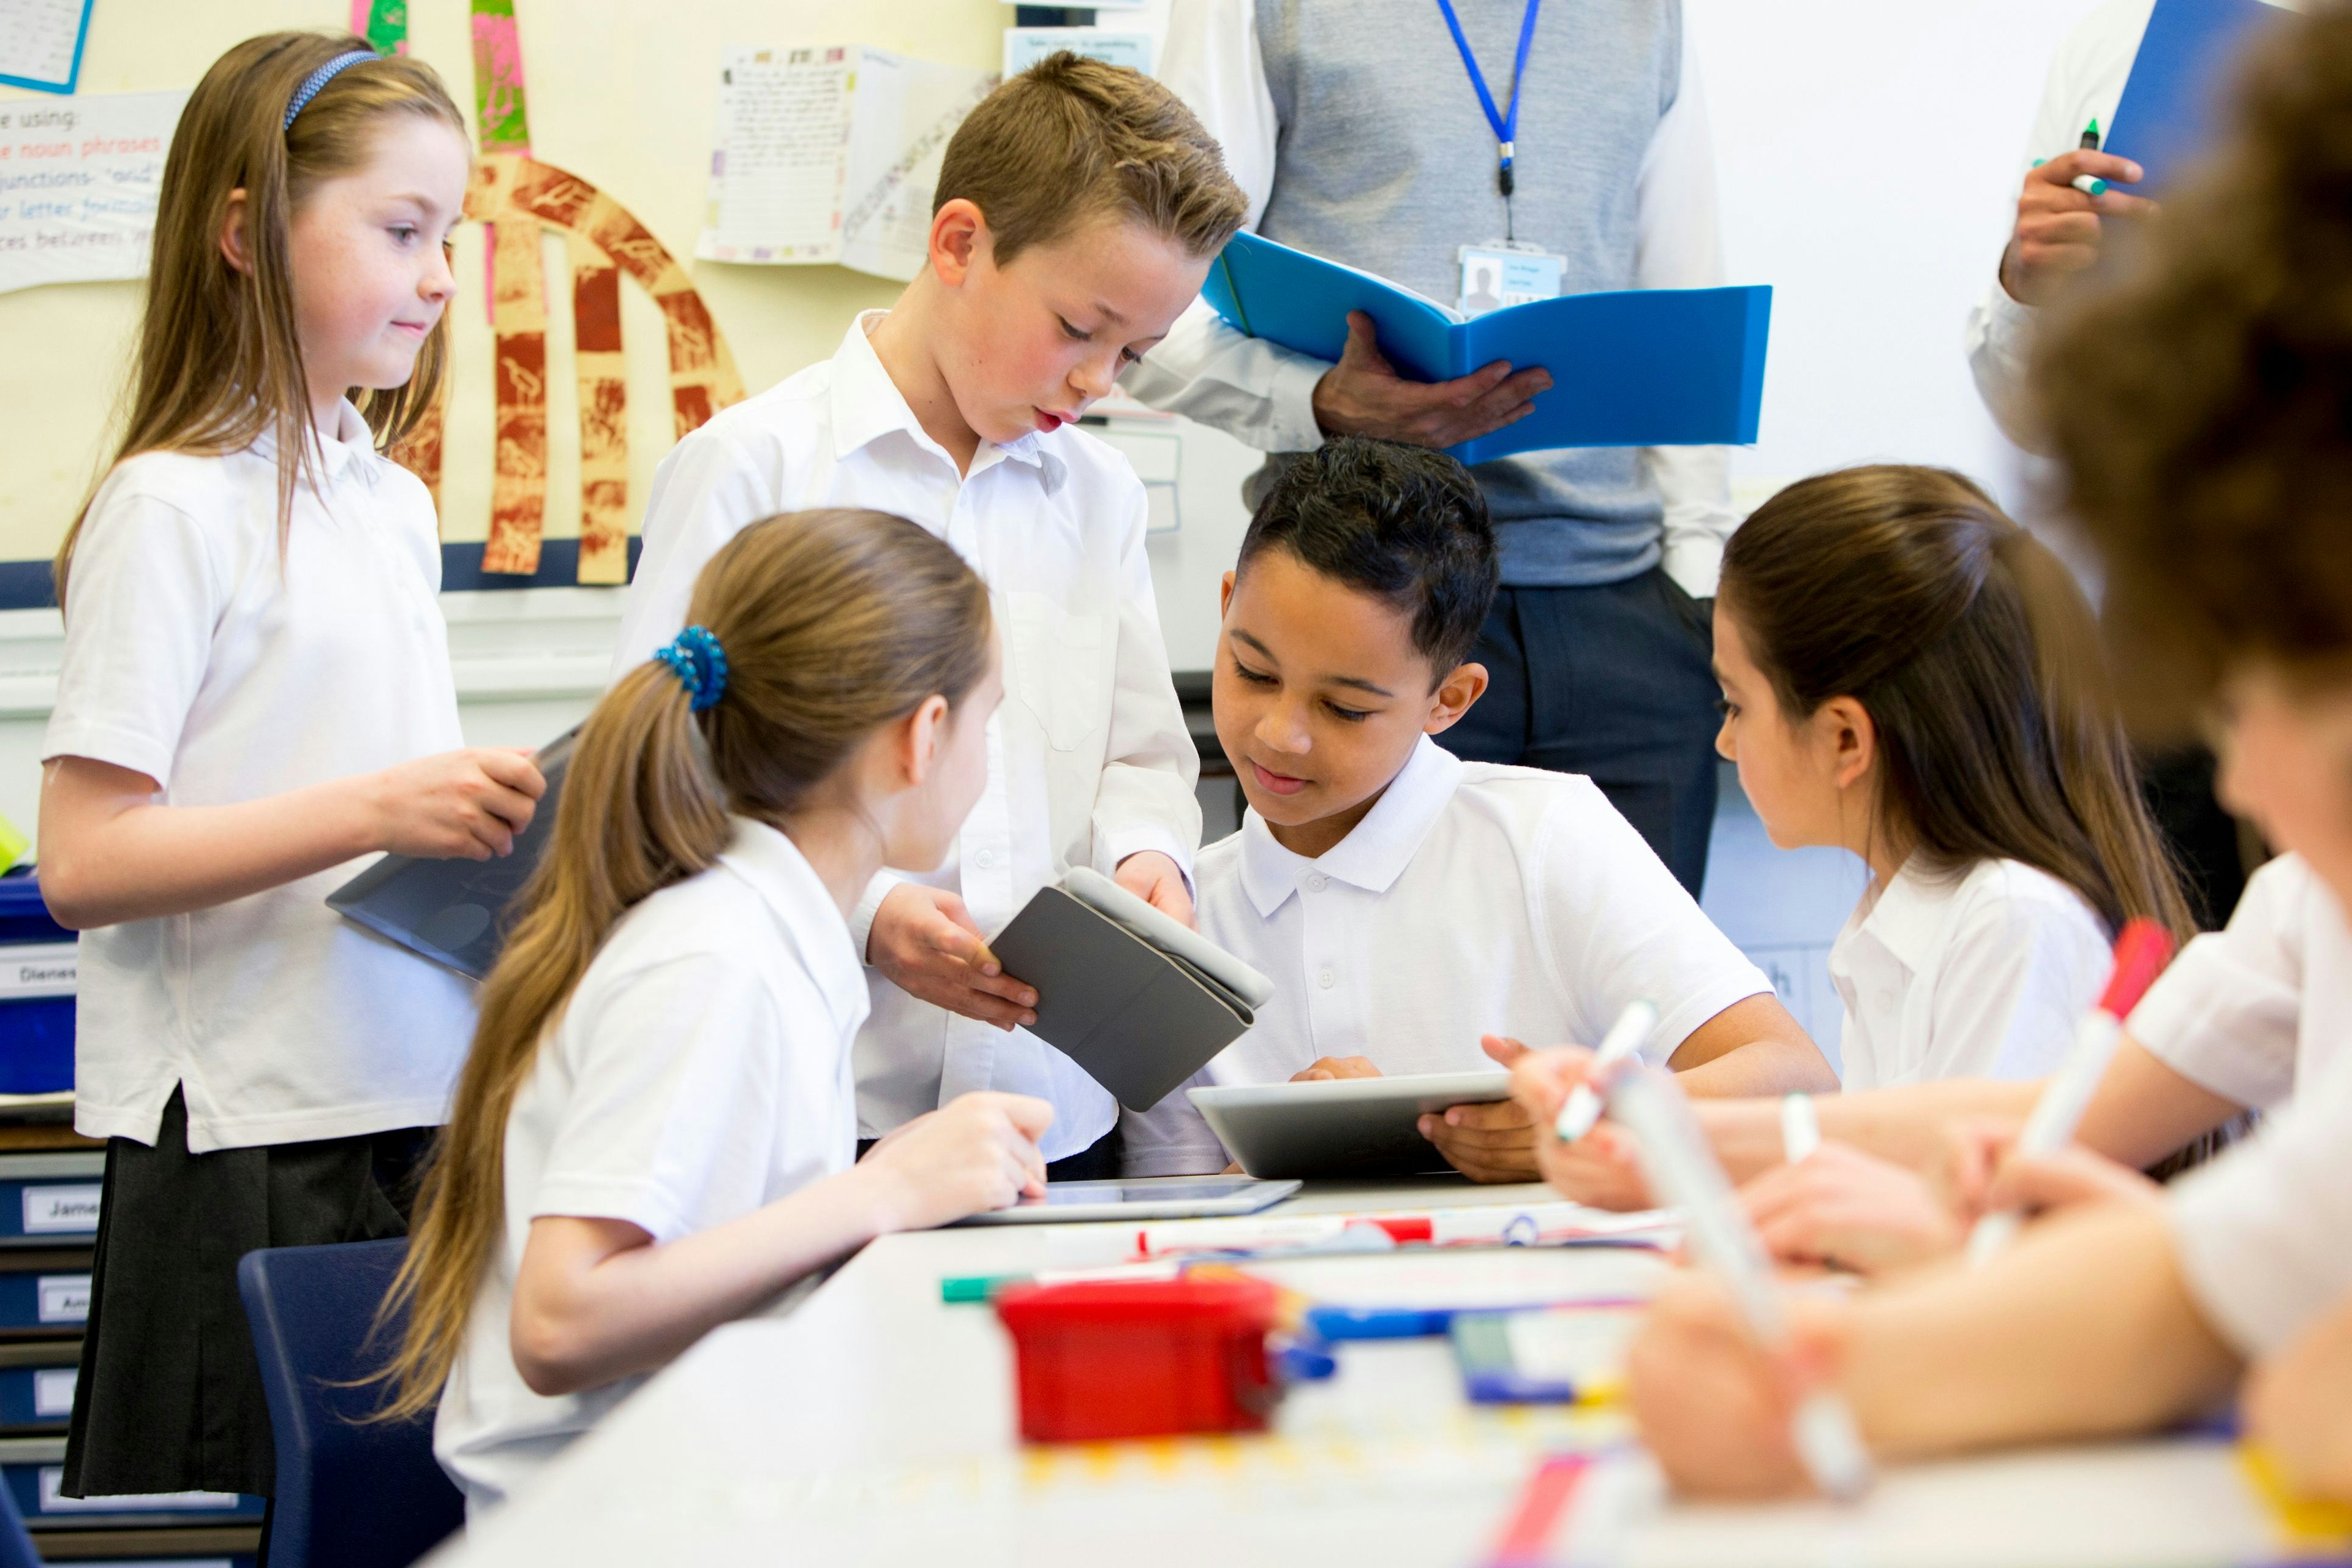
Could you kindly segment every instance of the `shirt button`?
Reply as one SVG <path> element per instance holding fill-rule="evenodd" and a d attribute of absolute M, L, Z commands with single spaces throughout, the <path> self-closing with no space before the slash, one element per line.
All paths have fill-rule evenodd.
<path fill-rule="evenodd" d="M 1320 892 L 1327 889 L 1328 883 L 1328 878 L 1319 873 L 1309 877 L 1307 884 L 1309 890 L 1315 892 Z"/>
<path fill-rule="evenodd" d="M 1337 977 L 1333 969 L 1327 966 L 1319 971 L 1317 977 L 1318 985 L 1324 989 L 1330 989 L 1335 985 Z"/>
<path fill-rule="evenodd" d="M 974 858 L 975 866 L 983 869 L 992 867 L 996 858 L 992 851 L 984 848 L 978 851 Z"/>

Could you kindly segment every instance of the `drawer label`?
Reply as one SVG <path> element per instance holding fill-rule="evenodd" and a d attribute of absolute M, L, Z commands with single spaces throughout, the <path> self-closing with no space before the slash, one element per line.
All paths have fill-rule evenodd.
<path fill-rule="evenodd" d="M 70 1416 L 78 1376 L 78 1367 L 36 1368 L 33 1379 L 33 1405 L 36 1417 Z"/>
<path fill-rule="evenodd" d="M 87 1321 L 91 1296 L 91 1275 L 45 1275 L 37 1277 L 37 1320 L 43 1323 L 79 1323 Z"/>
<path fill-rule="evenodd" d="M 77 987 L 78 945 L 70 942 L 19 946 L 0 946 L 0 1000 L 21 1000 L 75 995 Z"/>
<path fill-rule="evenodd" d="M 27 1185 L 22 1191 L 22 1228 L 25 1235 L 71 1234 L 93 1234 L 98 1226 L 103 1184 L 90 1184 Z"/>
<path fill-rule="evenodd" d="M 190 1491 L 105 1497 L 71 1498 L 62 1494 L 63 1465 L 42 1467 L 39 1475 L 39 1511 L 43 1513 L 81 1511 L 115 1512 L 185 1511 L 202 1510 L 234 1510 L 241 1501 L 237 1494 L 209 1491 Z"/>

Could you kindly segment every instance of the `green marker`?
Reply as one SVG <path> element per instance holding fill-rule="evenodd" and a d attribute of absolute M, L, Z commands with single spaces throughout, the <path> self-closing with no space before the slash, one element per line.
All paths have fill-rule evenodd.
<path fill-rule="evenodd" d="M 2108 181 L 2084 174 L 2075 177 L 2071 183 L 2073 187 L 2095 199 L 2108 189 Z M 2078 144 L 2080 150 L 2099 151 L 2103 141 L 2097 121 L 2093 117 L 2083 132 Z"/>
<path fill-rule="evenodd" d="M 1004 1274 L 943 1278 L 940 1282 L 940 1299 L 943 1304 L 965 1304 L 984 1303 L 1001 1290 L 1032 1282 L 1033 1276 L 1028 1274 Z"/>

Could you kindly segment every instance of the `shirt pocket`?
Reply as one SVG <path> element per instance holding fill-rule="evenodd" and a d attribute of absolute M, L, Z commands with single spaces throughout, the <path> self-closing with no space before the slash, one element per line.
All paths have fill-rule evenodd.
<path fill-rule="evenodd" d="M 1057 752 L 1076 751 L 1107 726 L 1111 704 L 1115 637 L 1109 616 L 1067 612 L 1045 595 L 1015 591 L 1006 595 L 1014 689 Z"/>

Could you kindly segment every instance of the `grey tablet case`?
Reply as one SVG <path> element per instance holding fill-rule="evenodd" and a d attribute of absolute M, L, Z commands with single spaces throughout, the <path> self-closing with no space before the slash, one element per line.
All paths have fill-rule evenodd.
<path fill-rule="evenodd" d="M 1006 973 L 1034 986 L 1039 995 L 1033 1033 L 1062 1050 L 1129 1109 L 1145 1111 L 1175 1089 L 1254 1023 L 1254 1008 L 1272 994 L 1269 982 L 1179 926 L 1193 954 L 1224 970 L 1223 979 L 1175 952 L 1141 933 L 1169 918 L 1088 869 L 1076 868 L 1059 886 L 1042 889 L 989 944 Z M 1120 908 L 1127 919 L 1113 919 L 1104 906 Z M 1085 901 L 1068 890 L 1074 885 L 1087 894 Z"/>
<path fill-rule="evenodd" d="M 562 780 L 578 731 L 576 727 L 533 756 L 547 785 L 528 828 L 516 837 L 510 855 L 482 861 L 387 855 L 330 894 L 326 903 L 350 920 L 434 962 L 477 980 L 486 975 L 498 956 L 509 924 L 509 909 L 537 864 L 545 843 L 551 837 Z"/>
<path fill-rule="evenodd" d="M 1368 1178 L 1447 1173 L 1454 1169 L 1417 1128 L 1418 1116 L 1460 1104 L 1491 1102 L 1510 1098 L 1510 1073 L 1500 1070 L 1271 1084 L 1204 1087 L 1187 1090 L 1189 1098 L 1245 1173 L 1257 1178 Z"/>

